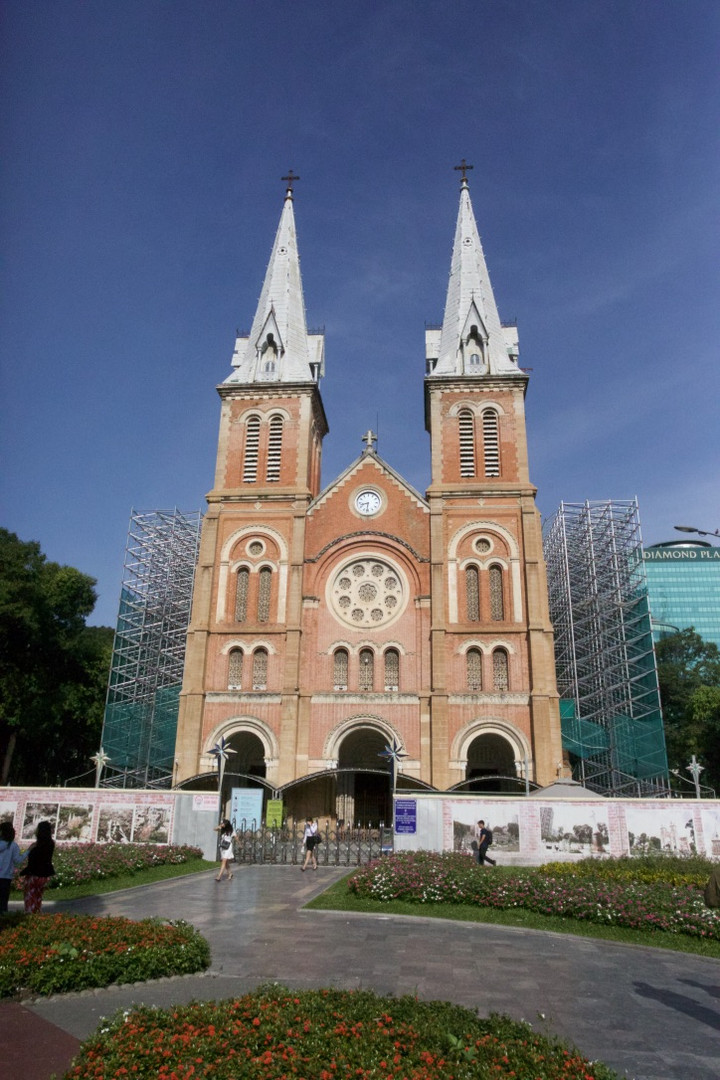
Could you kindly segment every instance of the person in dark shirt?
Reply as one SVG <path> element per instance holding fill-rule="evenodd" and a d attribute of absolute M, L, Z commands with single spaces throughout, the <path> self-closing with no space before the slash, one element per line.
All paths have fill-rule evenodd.
<path fill-rule="evenodd" d="M 26 914 L 41 912 L 43 894 L 49 878 L 55 874 L 52 859 L 55 847 L 55 842 L 52 836 L 52 828 L 49 821 L 40 821 L 36 830 L 36 841 L 28 851 L 28 862 L 21 874 L 25 879 L 24 907 Z"/>

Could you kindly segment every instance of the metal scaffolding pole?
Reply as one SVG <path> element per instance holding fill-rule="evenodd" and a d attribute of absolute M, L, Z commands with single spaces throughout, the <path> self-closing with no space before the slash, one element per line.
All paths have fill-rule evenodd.
<path fill-rule="evenodd" d="M 551 619 L 554 625 L 557 678 L 560 696 L 564 748 L 572 755 L 574 777 L 591 788 L 609 795 L 669 795 L 668 772 L 644 566 L 637 500 L 572 503 L 563 503 L 545 531 L 544 550 L 547 567 Z"/>
<path fill-rule="evenodd" d="M 113 651 L 103 730 L 102 744 L 109 757 L 102 786 L 121 787 L 171 787 L 179 700 L 202 518 L 201 511 L 182 512 L 176 509 L 143 514 L 132 511 L 128 530 L 121 595 Z"/>

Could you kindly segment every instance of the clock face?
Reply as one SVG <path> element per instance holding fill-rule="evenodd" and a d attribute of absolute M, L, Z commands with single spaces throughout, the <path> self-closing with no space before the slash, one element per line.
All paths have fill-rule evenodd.
<path fill-rule="evenodd" d="M 355 507 L 358 512 L 363 515 L 368 516 L 375 514 L 381 508 L 382 502 L 380 495 L 374 490 L 368 489 L 360 492 L 355 499 Z"/>

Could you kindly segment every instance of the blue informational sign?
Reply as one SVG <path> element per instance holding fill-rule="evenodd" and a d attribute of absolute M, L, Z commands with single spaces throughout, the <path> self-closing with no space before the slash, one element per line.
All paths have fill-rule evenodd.
<path fill-rule="evenodd" d="M 232 788 L 231 797 L 231 819 L 236 829 L 257 829 L 261 827 L 263 820 L 263 801 L 264 793 L 262 789 L 254 788 Z"/>
<path fill-rule="evenodd" d="M 413 799 L 396 799 L 395 806 L 395 832 L 399 834 L 415 834 L 417 829 L 417 800 Z"/>

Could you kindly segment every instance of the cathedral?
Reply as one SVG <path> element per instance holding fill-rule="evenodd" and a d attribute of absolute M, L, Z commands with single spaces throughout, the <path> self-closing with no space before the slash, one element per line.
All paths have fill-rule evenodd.
<path fill-rule="evenodd" d="M 322 441 L 328 429 L 320 387 L 325 368 L 324 335 L 307 331 L 294 213 L 291 176 L 251 332 L 236 339 L 230 373 L 218 389 L 221 405 L 216 471 L 203 526 L 188 635 L 175 756 L 175 785 L 194 784 L 217 772 L 215 748 L 227 746 L 227 784 L 261 784 L 283 801 L 287 815 L 368 824 L 391 820 L 388 747 L 398 762 L 397 791 L 517 791 L 516 776 L 547 786 L 564 771 L 554 656 L 539 513 L 529 475 L 524 404 L 529 375 L 518 365 L 518 331 L 500 322 L 477 227 L 464 165 L 442 328 L 426 330 L 424 381 L 426 428 L 430 435 L 431 483 L 424 495 L 413 489 L 376 451 L 374 433 L 367 431 L 360 456 L 324 488 L 321 484 Z"/>

